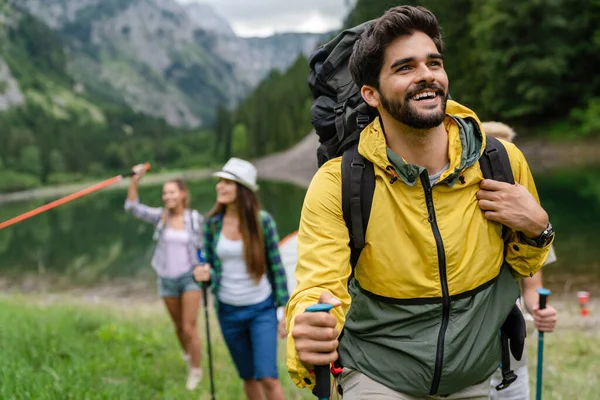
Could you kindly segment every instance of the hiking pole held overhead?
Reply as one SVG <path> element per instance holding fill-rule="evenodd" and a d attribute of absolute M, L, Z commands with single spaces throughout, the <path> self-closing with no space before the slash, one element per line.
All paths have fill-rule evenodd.
<path fill-rule="evenodd" d="M 319 400 L 326 400 L 330 399 L 331 392 L 330 379 L 330 365 L 319 365 L 315 367 L 316 384 L 313 392 Z M 328 312 L 334 307 L 329 304 L 316 304 L 310 306 L 306 308 L 305 312 Z"/>
<path fill-rule="evenodd" d="M 209 319 L 208 308 L 208 282 L 202 282 L 202 290 L 204 307 L 205 315 L 206 335 L 206 339 L 208 350 L 209 374 L 210 380 L 211 400 L 216 400 L 215 392 L 213 372 L 212 355 L 210 335 Z M 204 266 L 205 262 L 202 250 L 198 250 L 198 257 L 201 264 Z"/>
<path fill-rule="evenodd" d="M 107 187 L 120 181 L 127 177 L 134 175 L 136 172 L 133 170 L 124 174 L 116 176 L 74 193 L 25 213 L 17 216 L 1 223 L 0 224 L 0 230 L 52 209 L 91 193 Z M 146 163 L 144 164 L 146 171 L 150 169 L 150 163 Z"/>
<path fill-rule="evenodd" d="M 543 365 L 543 358 L 544 336 L 544 332 L 538 331 L 538 351 L 537 368 L 536 391 L 536 400 L 542 400 L 542 387 Z M 546 308 L 547 301 L 547 297 L 551 294 L 551 291 L 545 288 L 541 288 L 536 290 L 539 295 L 539 309 L 541 310 Z"/>

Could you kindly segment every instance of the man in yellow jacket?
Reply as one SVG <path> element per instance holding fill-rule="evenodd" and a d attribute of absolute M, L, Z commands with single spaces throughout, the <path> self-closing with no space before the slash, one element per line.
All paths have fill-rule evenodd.
<path fill-rule="evenodd" d="M 380 115 L 361 132 L 358 153 L 373 163 L 376 183 L 364 246 L 351 279 L 349 236 L 342 212 L 340 158 L 331 159 L 319 169 L 308 190 L 303 207 L 298 238 L 297 286 L 287 306 L 288 372 L 298 387 L 313 387 L 316 378 L 311 371 L 314 365 L 327 365 L 339 359 L 344 368 L 340 378 L 344 399 L 425 399 L 442 397 L 448 399 L 488 399 L 490 377 L 500 362 L 499 329 L 513 307 L 520 291 L 515 277 L 531 276 L 545 263 L 553 236 L 548 216 L 539 203 L 534 182 L 525 158 L 513 144 L 505 143 L 516 184 L 484 179 L 478 160 L 487 141 L 475 112 L 447 98 L 448 82 L 443 60 L 443 46 L 438 21 L 427 9 L 400 5 L 391 9 L 372 24 L 354 46 L 349 68 L 365 102 Z M 336 306 L 330 313 L 304 313 L 307 306 L 320 302 Z M 512 230 L 506 243 L 502 236 L 502 225 Z"/>

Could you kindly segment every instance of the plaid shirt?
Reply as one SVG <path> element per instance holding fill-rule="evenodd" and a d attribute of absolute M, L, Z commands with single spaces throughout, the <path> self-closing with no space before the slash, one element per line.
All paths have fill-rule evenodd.
<path fill-rule="evenodd" d="M 274 219 L 268 212 L 260 210 L 260 217 L 263 228 L 263 234 L 265 242 L 265 250 L 267 265 L 266 271 L 268 279 L 271 285 L 274 302 L 276 307 L 285 306 L 289 298 L 286 274 L 279 252 L 279 237 Z M 203 229 L 204 235 L 204 240 L 205 262 L 211 265 L 211 288 L 216 298 L 218 298 L 222 270 L 221 263 L 216 254 L 216 249 L 222 229 L 223 221 L 223 215 L 219 214 L 210 218 L 206 221 Z"/>

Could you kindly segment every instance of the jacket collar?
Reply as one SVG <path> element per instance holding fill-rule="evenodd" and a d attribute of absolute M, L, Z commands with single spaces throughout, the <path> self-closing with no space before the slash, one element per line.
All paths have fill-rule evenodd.
<path fill-rule="evenodd" d="M 451 186 L 455 183 L 462 171 L 477 162 L 485 147 L 485 138 L 482 132 L 480 121 L 474 112 L 454 101 L 448 99 L 444 124 L 448 134 L 449 146 L 448 150 L 450 162 L 449 167 L 440 177 L 439 182 L 444 182 Z M 388 171 L 391 167 L 403 182 L 410 186 L 414 185 L 424 169 L 420 166 L 406 163 L 399 155 L 395 155 L 387 146 L 385 136 L 379 118 L 377 118 L 361 132 L 359 144 L 359 153 L 368 160 L 382 169 Z M 390 161 L 390 155 L 394 160 L 395 167 Z"/>

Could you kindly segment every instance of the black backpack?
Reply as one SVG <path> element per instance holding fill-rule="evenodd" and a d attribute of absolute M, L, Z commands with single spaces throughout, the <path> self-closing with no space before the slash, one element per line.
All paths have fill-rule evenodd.
<path fill-rule="evenodd" d="M 310 70 L 308 77 L 308 83 L 314 99 L 310 109 L 312 123 L 319 138 L 320 145 L 317 151 L 318 167 L 328 160 L 342 155 L 343 151 L 357 142 L 361 131 L 375 118 L 376 114 L 364 101 L 360 93 L 360 89 L 354 82 L 348 68 L 349 59 L 352 53 L 354 44 L 370 23 L 370 21 L 342 32 L 329 42 L 319 47 L 308 59 Z"/>
<path fill-rule="evenodd" d="M 350 244 L 352 249 L 351 264 L 355 266 L 364 244 L 364 238 L 369 218 L 375 183 L 373 165 L 358 153 L 357 146 L 361 132 L 378 114 L 366 104 L 361 96 L 360 89 L 354 82 L 348 69 L 349 61 L 355 42 L 373 21 L 368 21 L 360 25 L 343 31 L 330 41 L 317 49 L 309 58 L 309 68 L 308 83 L 313 96 L 311 108 L 311 119 L 320 143 L 317 153 L 319 167 L 332 158 L 342 156 L 342 206 L 344 218 L 350 234 Z M 484 178 L 514 183 L 512 171 L 506 150 L 498 140 L 488 136 L 486 148 L 480 162 Z"/>
<path fill-rule="evenodd" d="M 373 164 L 358 153 L 358 143 L 361 131 L 378 115 L 363 100 L 359 88 L 352 79 L 348 66 L 355 42 L 371 23 L 369 21 L 350 29 L 344 30 L 329 42 L 319 47 L 309 58 L 309 68 L 308 83 L 314 99 L 311 106 L 311 119 L 320 143 L 317 153 L 318 167 L 330 159 L 342 156 L 342 207 L 344 219 L 349 232 L 351 253 L 351 265 L 354 269 L 365 243 L 365 235 L 369 220 L 375 186 L 375 178 Z M 510 367 L 508 338 L 511 338 L 510 346 L 516 359 L 521 359 L 524 344 L 525 332 L 524 318 L 516 306 L 502 327 L 502 367 L 503 381 L 496 389 L 504 389 L 517 378 Z M 501 142 L 491 136 L 487 136 L 486 147 L 479 161 L 484 178 L 515 184 L 507 152 Z"/>

